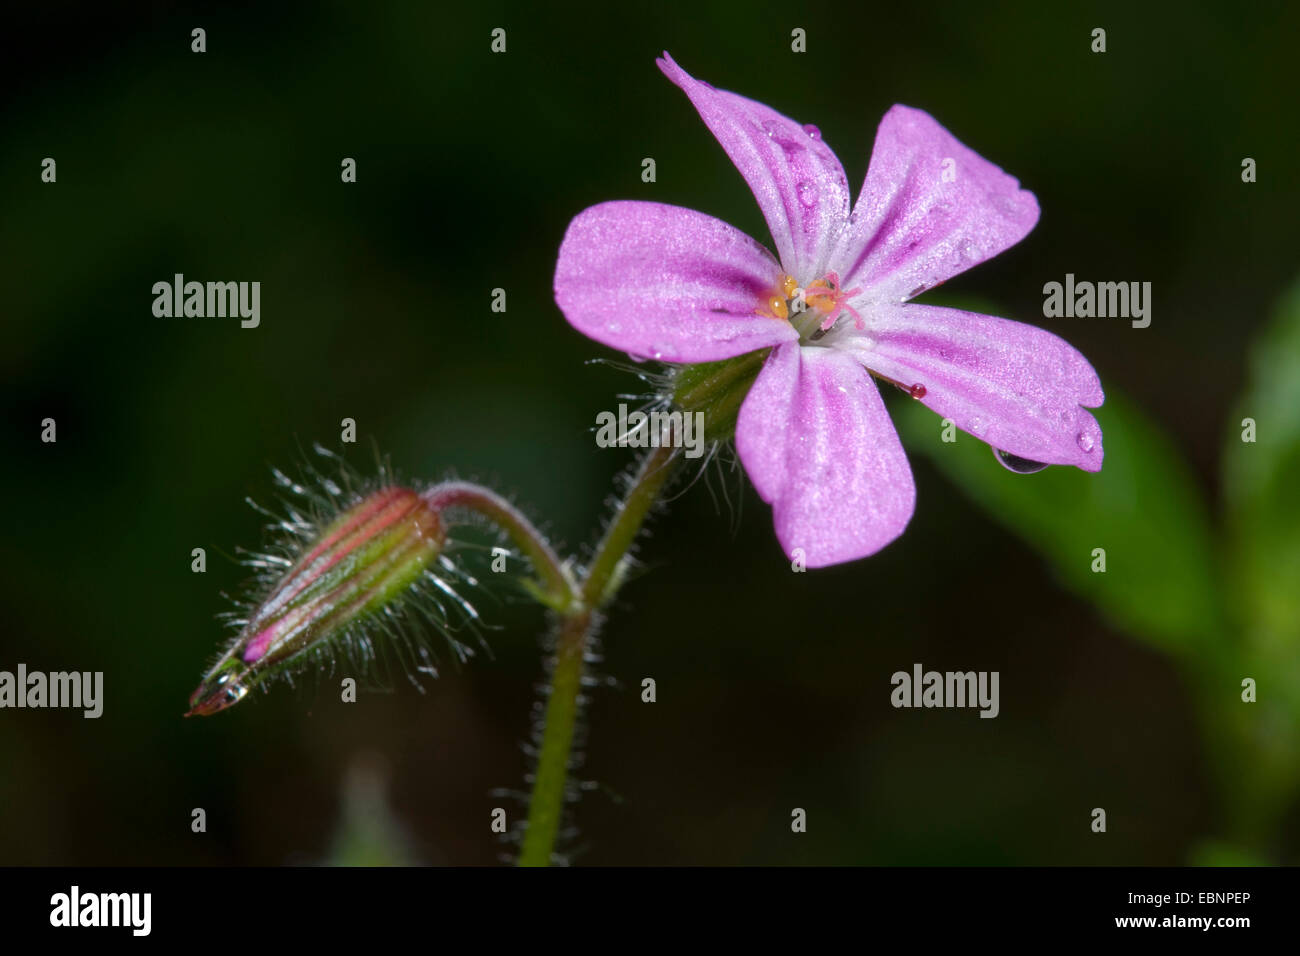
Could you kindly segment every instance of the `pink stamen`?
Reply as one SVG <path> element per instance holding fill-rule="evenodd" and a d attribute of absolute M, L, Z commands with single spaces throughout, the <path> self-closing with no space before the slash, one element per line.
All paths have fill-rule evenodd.
<path fill-rule="evenodd" d="M 858 312 L 844 300 L 861 293 L 860 287 L 845 291 L 840 288 L 840 280 L 836 271 L 829 271 L 823 280 L 828 286 L 828 294 L 832 301 L 832 309 L 820 327 L 822 331 L 827 331 L 832 328 L 842 312 L 846 311 L 853 316 L 856 330 L 862 331 L 865 327 L 864 321 Z"/>

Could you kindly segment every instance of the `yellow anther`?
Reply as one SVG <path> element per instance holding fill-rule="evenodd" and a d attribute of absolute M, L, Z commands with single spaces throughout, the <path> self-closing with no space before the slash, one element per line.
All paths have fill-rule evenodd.
<path fill-rule="evenodd" d="M 780 279 L 776 288 L 769 291 L 760 304 L 757 310 L 760 314 L 785 321 L 789 318 L 789 306 L 788 301 L 794 294 L 797 289 L 797 282 L 790 275 L 783 275 Z"/>
<path fill-rule="evenodd" d="M 788 307 L 786 299 L 779 296 L 772 296 L 766 303 L 764 311 L 770 317 L 783 320 L 788 318 Z"/>
<path fill-rule="evenodd" d="M 811 307 L 828 313 L 836 304 L 839 294 L 839 290 L 825 279 L 817 279 L 810 283 L 805 293 L 805 302 Z"/>

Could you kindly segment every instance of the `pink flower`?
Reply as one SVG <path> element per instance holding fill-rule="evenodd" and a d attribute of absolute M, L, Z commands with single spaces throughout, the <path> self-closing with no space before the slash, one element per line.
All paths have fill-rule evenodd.
<path fill-rule="evenodd" d="M 732 226 L 693 210 L 651 202 L 609 202 L 586 209 L 571 222 L 559 253 L 555 279 L 556 301 L 571 325 L 594 340 L 633 354 L 673 363 L 711 362 L 772 348 L 740 411 L 734 438 L 739 455 L 760 496 L 774 506 L 776 533 L 787 554 L 814 568 L 872 555 L 902 533 L 914 510 L 915 490 L 910 468 L 872 376 L 902 387 L 932 410 L 997 449 L 1033 461 L 1099 471 L 1103 456 L 1101 431 L 1086 407 L 1099 407 L 1104 396 L 1096 373 L 1079 352 L 1049 332 L 1007 320 L 908 301 L 1015 244 L 1033 228 L 1040 214 L 1036 200 L 1010 176 L 963 145 L 925 112 L 896 104 L 880 123 L 864 186 L 852 208 L 844 169 L 815 126 L 803 126 L 764 105 L 693 79 L 665 54 L 658 66 L 684 93 L 747 181 L 769 226 L 779 257 Z"/>

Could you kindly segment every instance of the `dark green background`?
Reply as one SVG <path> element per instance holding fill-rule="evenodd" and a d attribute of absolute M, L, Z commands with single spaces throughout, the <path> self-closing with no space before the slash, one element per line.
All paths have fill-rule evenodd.
<path fill-rule="evenodd" d="M 736 4 L 569 6 L 307 4 L 184 13 L 163 5 L 21 14 L 6 27 L 0 124 L 3 274 L 0 668 L 104 670 L 106 713 L 96 722 L 67 711 L 0 711 L 0 864 L 263 863 L 382 857 L 393 838 L 404 860 L 490 864 L 509 850 L 488 829 L 497 788 L 521 789 L 544 618 L 527 603 L 479 596 L 492 651 L 416 693 L 405 681 L 344 706 L 334 679 L 296 691 L 283 687 L 210 720 L 181 720 L 187 696 L 224 634 L 214 617 L 245 576 L 230 556 L 261 541 L 261 520 L 242 499 L 274 500 L 268 465 L 292 468 L 313 440 L 337 447 L 340 418 L 356 418 L 362 440 L 348 455 L 363 470 L 377 445 L 407 477 L 476 476 L 513 495 L 571 547 L 589 543 L 627 451 L 596 449 L 589 428 L 636 380 L 589 358 L 621 358 L 572 331 L 551 299 L 555 253 L 570 217 L 597 201 L 633 197 L 697 207 L 770 241 L 745 183 L 653 59 L 665 48 L 693 74 L 819 126 L 857 189 L 880 116 L 896 101 L 923 108 L 1037 194 L 1043 218 L 1025 242 L 945 288 L 996 302 L 1001 313 L 1060 333 L 1174 434 L 1214 500 L 1218 451 L 1244 374 L 1243 348 L 1296 270 L 1296 16 L 1270 7 L 988 4 Z M 1184 863 L 1223 823 L 1185 688 L 1165 659 L 1114 630 L 1060 587 L 1041 562 L 915 455 L 919 506 L 906 535 L 875 559 L 793 576 L 762 504 L 738 473 L 728 475 L 731 509 L 698 485 L 676 500 L 642 544 L 648 572 L 625 588 L 604 635 L 602 672 L 623 685 L 593 691 L 575 859 L 590 863 Z M 912 666 L 1001 671 L 1002 715 L 891 709 L 889 675 Z M 151 286 L 178 271 L 193 279 L 262 281 L 262 327 L 245 331 L 232 319 L 154 319 Z M 1117 320 L 1041 319 L 1043 283 L 1078 278 L 1153 282 L 1153 325 L 1144 331 Z M 349 766 L 382 766 L 397 835 L 370 837 L 342 796 Z M 1294 812 L 1277 858 L 1296 860 L 1300 827 Z M 359 183 L 339 183 L 341 157 L 356 157 Z M 489 32 L 508 29 L 508 54 L 489 53 Z M 508 313 L 489 312 L 490 289 L 508 289 Z M 190 573 L 190 549 L 208 549 L 208 573 Z M 791 807 L 808 810 L 808 833 L 790 833 Z M 43 157 L 58 160 L 58 184 L 38 181 Z M 659 703 L 640 703 L 639 681 L 657 679 Z M 58 419 L 57 445 L 38 441 L 44 417 Z M 807 30 L 809 53 L 790 53 L 791 28 Z M 208 53 L 189 52 L 192 27 L 207 29 Z M 1095 806 L 1110 814 L 1105 837 L 1087 826 Z M 190 833 L 192 807 L 207 809 L 208 833 Z M 1094 26 L 1109 32 L 1104 56 L 1088 51 Z M 1258 160 L 1259 182 L 1240 182 L 1244 156 Z M 644 156 L 657 159 L 658 182 L 640 182 Z"/>

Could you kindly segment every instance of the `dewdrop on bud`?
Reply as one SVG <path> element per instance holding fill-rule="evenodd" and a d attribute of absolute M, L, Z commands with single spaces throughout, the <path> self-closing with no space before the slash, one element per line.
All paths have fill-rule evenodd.
<path fill-rule="evenodd" d="M 306 655 L 379 616 L 388 615 L 419 586 L 441 554 L 447 542 L 446 529 L 438 510 L 414 490 L 389 486 L 368 494 L 321 528 L 319 534 L 306 543 L 297 559 L 282 561 L 288 569 L 250 613 L 238 637 L 206 675 L 191 697 L 189 715 L 211 715 L 239 703 L 253 686 L 281 672 Z"/>

